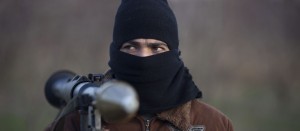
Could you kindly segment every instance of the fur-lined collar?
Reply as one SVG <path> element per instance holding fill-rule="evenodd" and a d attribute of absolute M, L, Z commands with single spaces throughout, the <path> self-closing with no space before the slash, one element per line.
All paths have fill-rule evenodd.
<path fill-rule="evenodd" d="M 190 117 L 191 105 L 191 101 L 188 102 L 182 105 L 163 112 L 158 114 L 158 118 L 162 120 L 166 120 L 172 123 L 173 125 L 181 130 L 187 131 L 190 127 L 191 126 L 190 119 L 191 121 Z"/>

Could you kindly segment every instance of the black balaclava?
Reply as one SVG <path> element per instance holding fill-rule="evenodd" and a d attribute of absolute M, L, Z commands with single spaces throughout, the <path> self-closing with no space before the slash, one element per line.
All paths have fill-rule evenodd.
<path fill-rule="evenodd" d="M 178 44 L 179 43 L 176 19 L 166 0 L 122 0 L 115 18 L 115 23 L 113 33 L 113 41 L 110 47 L 110 58 L 109 65 L 116 79 L 125 81 L 131 84 L 135 89 L 139 95 L 140 105 L 139 114 L 154 114 L 176 107 L 193 99 L 202 97 L 202 93 L 194 83 L 190 74 L 179 57 Z M 169 46 L 170 51 L 146 57 L 140 57 L 125 53 L 120 51 L 122 44 L 130 40 L 137 39 L 137 38 L 156 39 L 164 42 Z"/>

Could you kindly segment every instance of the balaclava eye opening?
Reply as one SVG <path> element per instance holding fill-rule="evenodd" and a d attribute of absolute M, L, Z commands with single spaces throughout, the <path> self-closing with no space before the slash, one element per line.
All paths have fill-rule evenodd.
<path fill-rule="evenodd" d="M 178 42 L 179 44 L 176 19 L 166 0 L 123 0 L 117 11 L 113 33 L 113 41 L 110 46 L 110 58 L 109 65 L 116 79 L 126 81 L 134 87 L 138 94 L 140 103 L 139 114 L 155 114 L 178 106 L 190 100 L 197 98 L 202 97 L 202 93 L 194 83 L 190 74 L 179 57 L 178 48 Z M 146 57 L 139 57 L 119 51 L 122 44 L 130 40 L 137 39 L 137 38 L 156 39 L 164 42 L 169 46 L 170 51 Z"/>

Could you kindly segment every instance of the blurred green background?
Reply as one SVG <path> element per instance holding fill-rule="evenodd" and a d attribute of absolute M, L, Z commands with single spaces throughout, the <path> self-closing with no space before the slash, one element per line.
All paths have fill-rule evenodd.
<path fill-rule="evenodd" d="M 300 125 L 300 68 L 300 0 L 169 0 L 170 5 L 176 14 L 179 26 L 182 57 L 186 65 L 190 69 L 195 81 L 204 93 L 204 101 L 218 108 L 231 118 L 236 131 L 300 131 Z M 66 69 L 71 70 L 81 75 L 86 75 L 90 73 L 102 73 L 109 69 L 106 63 L 109 59 L 108 48 L 111 41 L 114 16 L 120 1 L 114 0 L 0 0 L 0 7 L 0 127 L 0 131 L 42 131 L 54 118 L 59 111 L 48 104 L 44 96 L 44 85 L 48 77 L 57 70 Z"/>

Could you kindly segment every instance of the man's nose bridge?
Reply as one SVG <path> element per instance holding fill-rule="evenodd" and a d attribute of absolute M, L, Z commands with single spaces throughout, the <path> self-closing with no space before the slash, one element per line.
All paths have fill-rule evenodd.
<path fill-rule="evenodd" d="M 146 47 L 142 47 L 139 51 L 139 56 L 143 57 L 147 57 L 148 56 L 153 55 L 152 51 L 150 51 L 152 50 Z"/>

